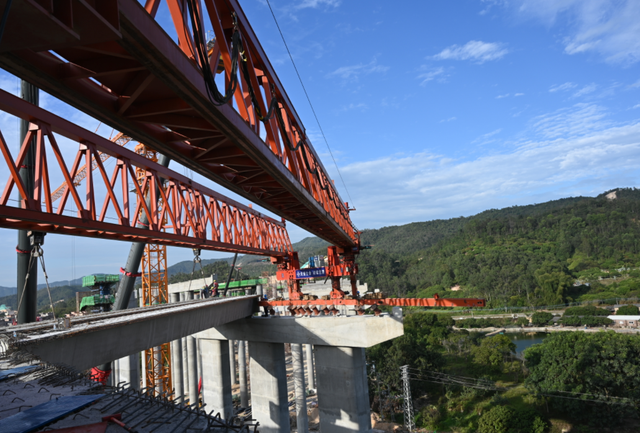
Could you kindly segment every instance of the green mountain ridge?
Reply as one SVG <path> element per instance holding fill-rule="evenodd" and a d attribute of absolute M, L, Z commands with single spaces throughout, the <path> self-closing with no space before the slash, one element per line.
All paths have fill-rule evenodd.
<path fill-rule="evenodd" d="M 364 250 L 359 259 L 360 279 L 390 295 L 428 297 L 436 293 L 459 297 L 482 296 L 493 306 L 530 306 L 553 305 L 582 300 L 640 296 L 640 271 L 633 269 L 640 267 L 640 189 L 618 188 L 595 197 L 577 197 L 533 205 L 486 211 L 472 217 L 416 223 L 362 232 L 362 244 L 374 244 L 373 250 Z M 462 290 L 452 293 L 447 290 L 458 284 Z M 605 198 L 612 191 L 616 192 L 617 198 L 612 200 Z"/>

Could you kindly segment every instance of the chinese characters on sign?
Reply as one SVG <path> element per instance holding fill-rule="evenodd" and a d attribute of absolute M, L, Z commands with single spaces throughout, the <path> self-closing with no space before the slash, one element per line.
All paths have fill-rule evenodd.
<path fill-rule="evenodd" d="M 295 275 L 296 279 L 302 279 L 320 277 L 326 277 L 326 270 L 325 266 L 320 268 L 312 268 L 296 270 Z"/>

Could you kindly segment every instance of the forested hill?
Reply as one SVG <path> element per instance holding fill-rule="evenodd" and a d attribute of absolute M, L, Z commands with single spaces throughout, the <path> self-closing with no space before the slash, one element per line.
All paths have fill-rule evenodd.
<path fill-rule="evenodd" d="M 576 300 L 640 296 L 640 271 L 634 269 L 640 266 L 640 189 L 616 189 L 615 199 L 607 199 L 609 191 L 595 198 L 581 197 L 558 200 L 540 204 L 486 211 L 472 217 L 433 221 L 362 231 L 362 243 L 373 245 L 373 249 L 364 251 L 359 258 L 360 279 L 390 295 L 403 296 L 431 296 L 434 292 L 447 296 L 482 296 L 489 300 L 491 305 L 553 305 Z M 449 292 L 450 287 L 461 285 L 462 291 Z M 576 288 L 576 281 L 590 284 Z"/>

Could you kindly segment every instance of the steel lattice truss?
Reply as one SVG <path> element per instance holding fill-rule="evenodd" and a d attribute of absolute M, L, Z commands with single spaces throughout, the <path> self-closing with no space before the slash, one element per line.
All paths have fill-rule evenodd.
<path fill-rule="evenodd" d="M 29 131 L 16 158 L 12 156 L 6 142 L 0 133 L 0 147 L 10 174 L 0 199 L 0 226 L 4 227 L 196 248 L 281 256 L 292 250 L 284 223 L 271 219 L 248 207 L 234 201 L 164 167 L 5 92 L 0 91 L 0 109 L 31 122 Z M 35 187 L 33 193 L 28 193 L 18 173 L 33 137 L 36 137 Z M 50 175 L 54 172 L 60 173 L 68 187 L 55 207 L 51 192 Z M 56 136 L 65 137 L 79 143 L 79 149 L 70 165 L 62 154 Z M 80 192 L 81 187 L 74 185 L 73 181 L 83 161 L 87 168 L 97 163 L 98 171 L 87 170 L 85 192 Z M 100 152 L 108 154 L 116 161 L 112 172 L 108 173 L 101 161 Z M 136 167 L 147 173 L 140 186 L 136 181 Z M 148 225 L 139 221 L 142 214 L 147 216 Z M 103 191 L 104 199 L 98 200 L 99 191 Z M 23 209 L 18 201 L 24 201 Z M 18 192 L 12 196 L 14 188 Z"/>
<path fill-rule="evenodd" d="M 358 245 L 358 233 L 351 222 L 347 204 L 342 201 L 306 134 L 305 129 L 237 0 L 166 0 L 178 37 L 177 44 L 154 19 L 161 0 L 147 0 L 144 8 L 137 0 L 102 0 L 94 2 L 66 2 L 67 7 L 56 7 L 50 2 L 24 0 L 13 4 L 0 49 L 0 67 L 27 81 L 131 137 L 163 153 L 187 167 L 287 219 L 337 246 L 349 248 Z M 218 105 L 209 96 L 204 69 L 220 73 L 217 80 L 224 87 L 233 82 L 237 83 L 228 102 Z M 215 40 L 204 41 L 202 34 L 194 36 L 193 17 L 215 33 Z M 206 43 L 208 56 L 204 63 L 196 48 Z M 197 5 L 194 13 L 186 4 Z M 272 117 L 266 118 L 273 105 Z"/>

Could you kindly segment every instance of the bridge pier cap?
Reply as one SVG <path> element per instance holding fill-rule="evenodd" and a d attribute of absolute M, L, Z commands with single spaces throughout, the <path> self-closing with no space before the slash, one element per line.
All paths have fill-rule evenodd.
<path fill-rule="evenodd" d="M 398 337 L 403 335 L 403 327 L 401 311 L 395 314 L 378 316 L 357 316 L 337 317 L 333 316 L 309 317 L 274 316 L 245 318 L 205 330 L 197 334 L 197 338 L 219 340 L 240 340 L 269 343 L 283 343 L 306 344 L 340 347 L 354 347 L 367 348 Z"/>

